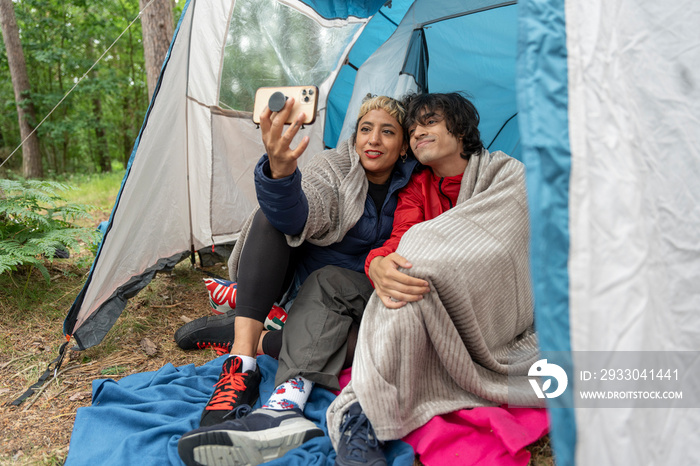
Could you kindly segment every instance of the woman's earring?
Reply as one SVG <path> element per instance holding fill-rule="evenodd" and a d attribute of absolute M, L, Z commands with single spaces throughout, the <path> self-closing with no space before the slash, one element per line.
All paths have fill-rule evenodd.
<path fill-rule="evenodd" d="M 407 153 L 403 153 L 402 155 L 401 153 L 401 159 L 403 163 L 405 163 L 407 159 Z"/>

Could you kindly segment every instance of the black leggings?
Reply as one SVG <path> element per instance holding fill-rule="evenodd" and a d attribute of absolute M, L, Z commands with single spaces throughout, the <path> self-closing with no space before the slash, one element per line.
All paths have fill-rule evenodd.
<path fill-rule="evenodd" d="M 254 218 L 240 257 L 237 282 L 236 315 L 247 317 L 264 322 L 273 304 L 281 300 L 291 284 L 294 274 L 296 259 L 295 249 L 288 245 L 285 235 L 271 225 L 260 209 Z M 264 353 L 277 359 L 281 351 L 283 331 L 269 331 L 263 339 L 263 349 Z M 359 327 L 357 323 L 353 321 L 347 338 L 348 347 L 342 367 L 351 367 Z"/>
<path fill-rule="evenodd" d="M 265 216 L 259 209 L 254 218 L 241 253 L 239 264 L 236 301 L 236 315 L 250 318 L 264 322 L 272 306 L 281 299 L 289 287 L 294 275 L 294 259 L 293 248 L 288 245 L 284 234 L 272 226 Z"/>

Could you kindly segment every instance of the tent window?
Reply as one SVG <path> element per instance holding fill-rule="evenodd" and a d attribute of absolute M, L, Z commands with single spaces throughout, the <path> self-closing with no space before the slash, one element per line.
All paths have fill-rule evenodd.
<path fill-rule="evenodd" d="M 255 92 L 258 87 L 269 86 L 315 84 L 320 86 L 329 76 L 360 25 L 351 23 L 340 27 L 324 27 L 302 13 L 274 0 L 237 0 L 227 38 L 222 74 L 219 105 L 223 108 L 252 112 Z"/>

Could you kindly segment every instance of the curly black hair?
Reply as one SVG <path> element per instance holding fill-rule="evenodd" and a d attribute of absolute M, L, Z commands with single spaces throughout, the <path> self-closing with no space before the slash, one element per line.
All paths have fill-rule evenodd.
<path fill-rule="evenodd" d="M 478 127 L 480 119 L 478 112 L 472 102 L 460 93 L 442 93 L 410 94 L 404 97 L 403 103 L 407 110 L 407 114 L 404 127 L 408 129 L 415 123 L 424 124 L 427 118 L 437 113 L 445 119 L 447 130 L 463 141 L 463 152 L 460 157 L 468 160 L 472 154 L 482 152 L 483 146 Z"/>

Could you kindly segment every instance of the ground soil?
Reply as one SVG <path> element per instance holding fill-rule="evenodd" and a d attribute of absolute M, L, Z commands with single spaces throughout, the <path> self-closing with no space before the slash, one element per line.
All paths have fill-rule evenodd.
<path fill-rule="evenodd" d="M 68 453 L 70 437 L 77 409 L 91 404 L 92 380 L 106 378 L 119 379 L 133 373 L 157 370 L 168 362 L 178 366 L 193 363 L 199 366 L 216 357 L 216 353 L 210 350 L 185 352 L 175 346 L 173 334 L 184 322 L 210 313 L 206 291 L 201 281 L 204 275 L 186 263 L 178 265 L 172 273 L 158 275 L 148 287 L 130 301 L 117 323 L 101 344 L 84 351 L 69 351 L 56 378 L 50 380 L 31 397 L 18 407 L 7 405 L 34 383 L 58 353 L 58 349 L 63 340 L 61 328 L 65 313 L 85 281 L 74 265 L 55 263 L 51 266 L 52 283 L 47 285 L 47 291 L 35 310 L 17 310 L 14 303 L 20 302 L 0 288 L 0 417 L 0 464 L 63 464 Z M 533 455 L 530 464 L 539 466 L 554 465 L 548 439 L 546 438 L 528 448 Z M 43 286 L 39 274 L 26 277 L 28 282 Z M 20 289 L 25 278 L 20 275 L 10 283 Z M 219 265 L 208 270 L 223 276 L 228 274 Z M 60 296 L 51 297 L 51 290 L 60 290 Z"/>
<path fill-rule="evenodd" d="M 62 319 L 0 320 L 0 334 L 4 343 L 0 357 L 0 444 L 0 464 L 63 464 L 67 454 L 71 432 L 77 409 L 91 404 L 92 380 L 106 378 L 119 379 L 133 373 L 156 370 L 168 363 L 178 366 L 193 363 L 200 366 L 218 355 L 211 350 L 185 352 L 177 348 L 172 335 L 186 320 L 210 314 L 205 288 L 201 284 L 201 273 L 177 267 L 174 275 L 158 275 L 150 287 L 151 293 L 131 299 L 120 320 L 125 320 L 113 335 L 108 335 L 105 343 L 109 348 L 98 346 L 82 351 L 70 350 L 64 360 L 57 378 L 51 379 L 34 395 L 18 407 L 6 405 L 32 385 L 55 357 L 62 342 Z M 176 278 L 179 275 L 191 275 L 190 279 L 199 286 L 189 285 Z"/>

